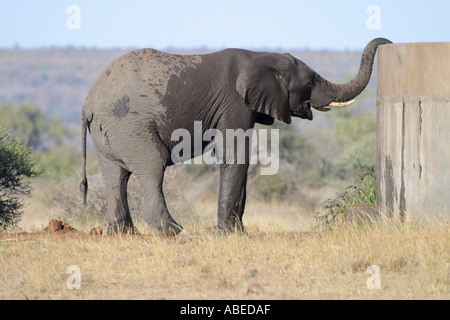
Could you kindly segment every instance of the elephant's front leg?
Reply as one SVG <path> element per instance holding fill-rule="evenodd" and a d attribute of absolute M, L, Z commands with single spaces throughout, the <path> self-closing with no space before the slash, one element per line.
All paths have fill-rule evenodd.
<path fill-rule="evenodd" d="M 242 218 L 244 212 L 246 197 L 246 187 L 248 164 L 226 164 L 221 166 L 220 175 L 220 185 L 218 203 L 218 229 L 227 232 L 241 231 L 241 232 L 245 231 Z"/>

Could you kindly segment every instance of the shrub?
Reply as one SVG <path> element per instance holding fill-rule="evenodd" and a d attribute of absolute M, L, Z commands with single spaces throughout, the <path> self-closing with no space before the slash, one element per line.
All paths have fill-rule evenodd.
<path fill-rule="evenodd" d="M 3 229 L 20 221 L 21 216 L 23 212 L 19 210 L 24 206 L 23 197 L 31 194 L 31 188 L 30 183 L 25 179 L 37 176 L 39 173 L 36 169 L 37 162 L 31 150 L 20 137 L 11 138 L 10 132 L 0 127 L 0 229 Z"/>
<path fill-rule="evenodd" d="M 376 170 L 374 165 L 370 166 L 362 165 L 359 161 L 357 165 L 358 166 L 357 171 L 359 171 L 358 179 L 342 193 L 338 195 L 336 199 L 330 199 L 322 203 L 323 210 L 315 214 L 315 217 L 320 226 L 329 228 L 345 214 L 345 207 L 348 205 L 377 205 L 377 199 Z"/>

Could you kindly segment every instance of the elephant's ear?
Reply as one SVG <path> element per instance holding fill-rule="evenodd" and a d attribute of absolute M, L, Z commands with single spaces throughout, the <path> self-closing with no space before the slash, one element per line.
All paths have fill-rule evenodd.
<path fill-rule="evenodd" d="M 243 98 L 250 110 L 270 116 L 289 124 L 291 123 L 291 115 L 289 107 L 289 95 L 286 82 L 282 77 L 277 67 L 278 63 L 278 58 L 272 55 L 265 55 L 248 60 L 241 69 L 236 82 L 236 89 Z"/>

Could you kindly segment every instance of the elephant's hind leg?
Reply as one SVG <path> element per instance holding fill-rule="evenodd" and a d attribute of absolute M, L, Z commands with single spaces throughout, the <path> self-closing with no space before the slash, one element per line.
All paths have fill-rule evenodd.
<path fill-rule="evenodd" d="M 141 215 L 144 219 L 158 234 L 167 235 L 175 235 L 182 231 L 182 226 L 173 219 L 168 211 L 163 192 L 163 180 L 165 168 L 168 161 L 169 153 L 167 149 L 161 144 L 150 144 L 145 147 L 141 146 L 141 152 L 139 162 L 132 164 L 130 169 L 137 178 L 143 189 L 144 197 L 143 211 Z"/>
<path fill-rule="evenodd" d="M 107 217 L 108 225 L 107 234 L 128 233 L 136 233 L 137 231 L 133 224 L 128 205 L 127 196 L 127 186 L 129 178 L 131 174 L 130 172 L 121 167 L 113 161 L 104 156 L 101 152 L 97 152 L 106 190 L 108 202 L 108 213 Z"/>
<path fill-rule="evenodd" d="M 167 208 L 162 188 L 163 172 L 156 172 L 156 171 L 150 174 L 140 175 L 137 176 L 144 191 L 144 206 L 142 216 L 147 223 L 159 234 L 166 235 L 175 235 L 182 231 L 182 226 L 175 221 L 171 216 Z"/>

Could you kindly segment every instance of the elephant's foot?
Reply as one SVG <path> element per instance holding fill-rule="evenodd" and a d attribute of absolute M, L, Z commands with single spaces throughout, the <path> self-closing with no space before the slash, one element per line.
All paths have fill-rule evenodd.
<path fill-rule="evenodd" d="M 139 235 L 140 234 L 139 232 L 133 224 L 125 224 L 115 223 L 113 224 L 109 224 L 107 229 L 107 233 L 108 235 L 127 234 Z"/>
<path fill-rule="evenodd" d="M 220 234 L 229 234 L 234 233 L 243 234 L 247 234 L 247 233 L 243 224 L 237 224 L 233 226 L 228 226 L 218 225 L 216 228 L 217 231 L 216 232 Z"/>
<path fill-rule="evenodd" d="M 180 233 L 183 229 L 183 227 L 178 223 L 173 220 L 169 222 L 167 221 L 162 221 L 160 225 L 158 227 L 154 228 L 154 230 L 158 235 L 169 236 L 174 236 Z"/>
<path fill-rule="evenodd" d="M 208 233 L 210 233 L 220 235 L 228 235 L 232 233 L 244 234 L 248 234 L 247 233 L 243 224 L 241 221 L 235 221 L 235 223 L 218 223 L 218 225 L 212 228 L 209 227 L 204 230 Z"/>

